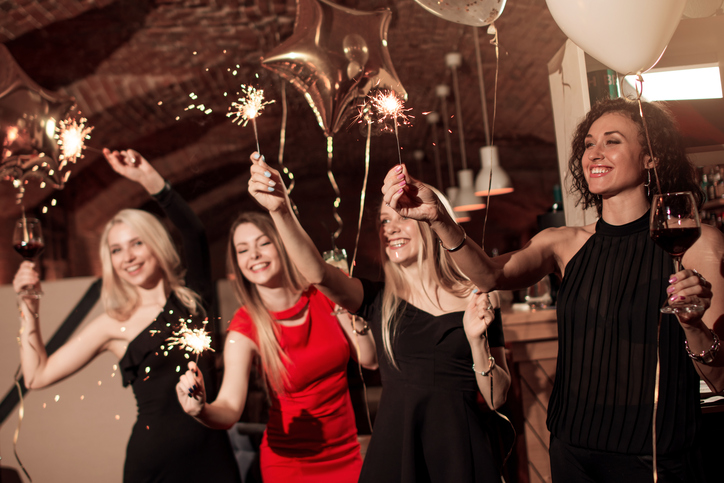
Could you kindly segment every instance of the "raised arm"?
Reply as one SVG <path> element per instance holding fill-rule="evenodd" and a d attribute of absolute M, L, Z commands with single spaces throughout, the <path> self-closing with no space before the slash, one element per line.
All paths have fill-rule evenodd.
<path fill-rule="evenodd" d="M 517 289 L 530 286 L 538 282 L 542 277 L 551 273 L 562 273 L 564 262 L 560 252 L 564 251 L 565 240 L 570 240 L 571 233 L 566 233 L 566 229 L 548 229 L 537 235 L 522 249 L 493 258 L 489 257 L 480 246 L 467 236 L 463 228 L 453 220 L 438 196 L 430 187 L 409 175 L 405 165 L 398 165 L 390 170 L 386 176 L 382 187 L 383 201 L 402 216 L 429 223 L 444 246 L 449 249 L 455 248 L 451 255 L 461 269 L 479 289 L 485 292 L 500 289 Z"/>
<path fill-rule="evenodd" d="M 668 289 L 671 302 L 680 301 L 679 297 L 698 297 L 707 309 L 703 313 L 685 314 L 677 316 L 686 336 L 689 350 L 695 355 L 704 354 L 705 361 L 710 355 L 715 357 L 711 362 L 703 362 L 696 358 L 692 360 L 701 377 L 714 393 L 724 393 L 724 347 L 715 354 L 713 330 L 724 345 L 724 265 L 724 235 L 715 228 L 703 224 L 701 238 L 684 254 L 683 265 L 689 268 L 672 275 Z"/>
<path fill-rule="evenodd" d="M 256 348 L 253 342 L 247 337 L 235 331 L 230 331 L 227 336 L 223 353 L 224 361 L 224 374 L 219 394 L 213 403 L 207 403 L 205 387 L 203 375 L 194 362 L 189 362 L 187 372 L 181 376 L 176 387 L 178 400 L 184 411 L 206 426 L 215 429 L 227 429 L 233 426 L 240 418 L 245 406 L 248 390 L 251 369 Z"/>
<path fill-rule="evenodd" d="M 105 316 L 101 316 L 88 324 L 79 334 L 72 337 L 49 357 L 46 351 L 40 328 L 39 313 L 39 299 L 29 296 L 17 295 L 17 299 L 20 315 L 21 326 L 19 336 L 21 364 L 26 387 L 30 389 L 44 388 L 66 378 L 81 369 L 106 348 L 109 341 L 109 333 L 106 329 Z M 28 284 L 40 289 L 40 279 L 33 262 L 23 261 L 12 282 L 17 294 Z"/>
<path fill-rule="evenodd" d="M 325 262 L 309 236 L 302 227 L 291 209 L 291 205 L 282 179 L 277 171 L 267 165 L 263 156 L 259 157 L 259 153 L 252 153 L 251 175 L 248 185 L 249 192 L 261 206 L 268 210 L 279 232 L 287 252 L 304 277 L 337 304 L 351 312 L 356 312 L 363 303 L 363 289 L 360 281 L 346 276 L 343 272 Z"/>
<path fill-rule="evenodd" d="M 476 292 L 470 300 L 463 319 L 466 335 L 471 348 L 478 387 L 486 402 L 491 409 L 497 409 L 505 403 L 511 380 L 505 357 L 504 347 L 489 347 L 486 331 L 495 318 L 495 309 L 499 307 L 499 299 L 495 292 L 489 294 L 482 292 Z M 493 390 L 491 395 L 491 386 Z"/>

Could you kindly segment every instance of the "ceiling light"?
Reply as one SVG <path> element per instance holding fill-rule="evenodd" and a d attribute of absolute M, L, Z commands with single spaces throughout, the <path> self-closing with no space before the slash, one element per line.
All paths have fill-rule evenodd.
<path fill-rule="evenodd" d="M 475 194 L 479 196 L 487 196 L 489 187 L 491 196 L 510 193 L 514 191 L 511 181 L 508 175 L 499 163 L 499 156 L 497 146 L 484 146 L 480 148 L 481 170 L 476 178 L 475 185 Z M 491 178 L 491 169 L 492 171 L 492 181 Z"/>

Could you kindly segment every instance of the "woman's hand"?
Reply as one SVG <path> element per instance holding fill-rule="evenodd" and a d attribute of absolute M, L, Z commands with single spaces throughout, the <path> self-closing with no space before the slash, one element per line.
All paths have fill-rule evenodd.
<path fill-rule="evenodd" d="M 197 366 L 195 362 L 191 361 L 188 364 L 188 370 L 180 377 L 176 387 L 177 395 L 179 401 L 184 411 L 191 416 L 196 417 L 202 412 L 206 402 L 206 396 L 203 375 Z"/>
<path fill-rule="evenodd" d="M 690 269 L 686 269 L 672 275 L 669 280 L 670 285 L 667 289 L 668 299 L 668 304 L 672 306 L 695 303 L 703 306 L 704 310 L 694 313 L 683 313 L 677 314 L 680 322 L 690 324 L 699 320 L 703 314 L 711 305 L 712 293 L 712 286 L 706 279 L 695 270 Z"/>
<path fill-rule="evenodd" d="M 471 344 L 481 342 L 486 336 L 486 331 L 495 318 L 494 308 L 499 306 L 499 299 L 496 292 L 487 293 L 479 292 L 474 293 L 466 309 L 463 320 L 464 328 L 467 337 Z"/>
<path fill-rule="evenodd" d="M 250 157 L 252 164 L 250 170 L 250 178 L 248 184 L 248 192 L 259 204 L 270 212 L 274 212 L 279 211 L 289 206 L 289 202 L 284 184 L 278 171 L 272 168 L 266 164 L 264 156 L 260 156 L 256 151 Z"/>
<path fill-rule="evenodd" d="M 36 296 L 28 295 L 20 295 L 21 292 L 28 287 L 32 287 L 39 293 L 41 292 L 40 281 L 40 276 L 35 267 L 35 262 L 26 260 L 21 263 L 17 271 L 13 280 L 13 288 L 16 294 L 27 304 L 29 308 L 37 313 L 38 299 Z"/>
<path fill-rule="evenodd" d="M 390 170 L 385 177 L 382 189 L 384 203 L 402 216 L 420 221 L 432 222 L 436 220 L 444 208 L 435 192 L 427 185 L 410 176 L 405 165 L 397 165 Z"/>
<path fill-rule="evenodd" d="M 131 149 L 120 151 L 112 151 L 107 148 L 103 148 L 103 153 L 106 159 L 115 172 L 128 179 L 140 184 L 151 194 L 159 193 L 164 187 L 165 183 L 164 179 L 142 155 L 136 151 Z"/>

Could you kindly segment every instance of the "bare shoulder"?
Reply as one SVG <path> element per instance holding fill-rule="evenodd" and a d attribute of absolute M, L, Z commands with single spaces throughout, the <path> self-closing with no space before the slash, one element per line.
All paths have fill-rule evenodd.
<path fill-rule="evenodd" d="M 701 228 L 701 236 L 689 250 L 684 254 L 683 261 L 684 266 L 696 267 L 700 272 L 706 264 L 712 267 L 721 267 L 724 256 L 724 234 L 718 229 L 709 225 L 703 224 Z"/>

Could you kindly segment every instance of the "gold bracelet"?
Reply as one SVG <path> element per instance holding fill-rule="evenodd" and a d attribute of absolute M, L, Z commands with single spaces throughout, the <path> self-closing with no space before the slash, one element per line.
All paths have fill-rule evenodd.
<path fill-rule="evenodd" d="M 692 352 L 689 347 L 688 340 L 685 340 L 685 347 L 688 354 L 690 358 L 696 362 L 706 365 L 711 364 L 715 359 L 720 348 L 720 340 L 717 334 L 713 330 L 709 329 L 713 337 L 712 345 L 709 349 L 702 352 L 698 354 Z"/>
<path fill-rule="evenodd" d="M 351 324 L 352 330 L 355 334 L 360 335 L 366 335 L 369 329 L 368 323 L 365 319 L 361 319 L 364 321 L 364 326 L 361 330 L 357 330 L 355 324 L 355 322 L 358 317 L 354 315 L 351 315 L 350 320 L 351 318 Z"/>
<path fill-rule="evenodd" d="M 495 366 L 495 360 L 493 356 L 492 355 L 488 357 L 490 362 L 489 366 L 488 371 L 476 371 L 475 367 L 474 363 L 472 367 L 475 373 L 485 377 L 489 376 Z"/>
<path fill-rule="evenodd" d="M 439 237 L 438 239 L 440 246 L 445 250 L 449 252 L 454 252 L 460 250 L 466 242 L 467 236 L 466 232 L 462 226 L 458 224 L 457 226 L 459 226 L 463 233 L 463 238 L 461 242 L 456 246 L 452 248 L 448 248 L 444 246 L 442 241 Z"/>

